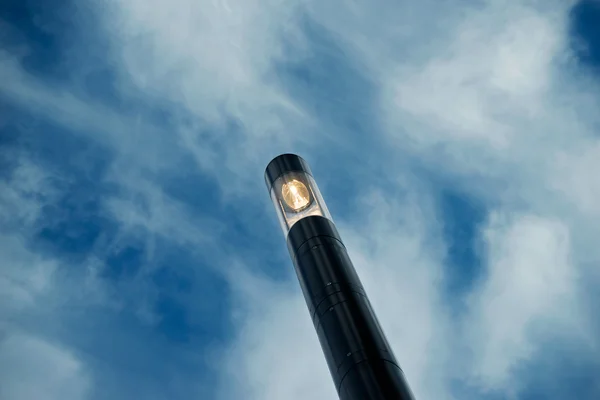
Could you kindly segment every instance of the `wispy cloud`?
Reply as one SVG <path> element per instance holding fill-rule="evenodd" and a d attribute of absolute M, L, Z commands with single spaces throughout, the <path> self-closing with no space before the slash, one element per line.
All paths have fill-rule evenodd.
<path fill-rule="evenodd" d="M 276 154 L 291 151 L 302 153 L 311 163 L 384 328 L 418 398 L 528 398 L 532 386 L 549 386 L 540 396 L 552 398 L 550 380 L 569 388 L 598 368 L 598 324 L 592 282 L 597 284 L 599 208 L 598 77 L 582 66 L 572 46 L 572 1 L 401 2 L 225 1 L 112 1 L 58 9 L 72 20 L 70 40 L 49 41 L 47 52 L 63 56 L 34 62 L 27 56 L 39 51 L 37 28 L 50 38 L 62 34 L 46 8 L 23 5 L 33 23 L 4 20 L 0 32 L 23 32 L 0 37 L 8 50 L 0 53 L 2 119 L 0 201 L 0 333 L 0 379 L 11 383 L 0 390 L 8 399 L 63 398 L 75 399 L 172 398 L 326 399 L 336 397 L 261 179 L 264 166 Z M 539 377 L 533 372 L 558 365 L 578 359 L 573 375 Z M 594 398 L 598 390 L 584 379 L 575 393 Z M 452 231 L 469 244 L 464 252 L 453 252 Z M 448 193 L 464 202 L 477 202 L 477 214 L 449 200 Z M 51 79 L 39 71 L 60 70 L 62 79 Z"/>

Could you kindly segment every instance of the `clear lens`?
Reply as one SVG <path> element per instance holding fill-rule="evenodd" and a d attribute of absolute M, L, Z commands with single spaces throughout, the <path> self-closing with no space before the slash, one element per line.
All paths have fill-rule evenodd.
<path fill-rule="evenodd" d="M 271 197 L 278 214 L 283 232 L 286 236 L 292 226 L 299 220 L 308 216 L 316 215 L 325 217 L 331 220 L 331 217 L 323 199 L 314 180 L 310 175 L 303 172 L 290 172 L 277 179 L 274 183 L 271 192 Z"/>

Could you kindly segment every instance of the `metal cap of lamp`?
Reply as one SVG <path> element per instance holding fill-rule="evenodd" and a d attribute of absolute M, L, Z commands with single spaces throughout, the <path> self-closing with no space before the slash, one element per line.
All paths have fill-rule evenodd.
<path fill-rule="evenodd" d="M 270 161 L 265 173 L 265 180 L 287 241 L 288 248 L 317 334 L 338 394 L 341 400 L 414 400 L 403 373 L 384 334 L 369 300 L 344 246 L 306 161 L 294 154 L 284 154 Z"/>

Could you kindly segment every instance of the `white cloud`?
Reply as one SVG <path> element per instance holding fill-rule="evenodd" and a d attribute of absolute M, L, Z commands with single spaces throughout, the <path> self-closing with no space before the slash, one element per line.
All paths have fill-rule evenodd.
<path fill-rule="evenodd" d="M 554 58 L 560 49 L 564 38 L 564 22 L 558 18 L 541 14 L 537 11 L 516 5 L 512 7 L 489 7 L 483 11 L 469 12 L 458 26 L 453 40 L 446 49 L 438 49 L 424 65 L 400 64 L 400 71 L 392 76 L 395 106 L 432 125 L 433 131 L 426 135 L 412 132 L 414 139 L 426 146 L 439 141 L 472 140 L 503 149 L 507 147 L 517 133 L 507 117 L 538 117 L 543 98 L 548 92 Z"/>
<path fill-rule="evenodd" d="M 21 326 L 24 319 L 33 312 L 41 315 L 52 312 L 57 288 L 56 273 L 58 266 L 57 261 L 32 252 L 27 245 L 27 234 L 37 225 L 43 206 L 55 200 L 58 193 L 49 181 L 55 178 L 51 172 L 42 170 L 16 154 L 17 165 L 8 180 L 0 182 L 0 222 L 2 226 L 0 239 L 0 398 L 10 400 L 63 399 L 81 400 L 86 398 L 89 381 L 89 377 L 80 361 L 66 349 L 22 330 Z"/>
<path fill-rule="evenodd" d="M 7 179 L 0 181 L 0 222 L 6 229 L 7 225 L 17 223 L 21 228 L 33 225 L 41 213 L 41 209 L 42 205 L 56 197 L 56 191 L 48 181 L 54 176 L 48 171 L 44 171 L 40 168 L 16 154 L 12 154 L 13 157 L 16 162 L 16 166 Z"/>
<path fill-rule="evenodd" d="M 578 322 L 581 318 L 576 300 L 578 272 L 572 263 L 569 231 L 567 227 L 559 221 L 546 219 L 531 215 L 511 216 L 492 214 L 489 223 L 483 233 L 486 241 L 488 268 L 486 280 L 469 298 L 470 316 L 466 321 L 467 340 L 474 359 L 471 375 L 486 388 L 495 389 L 510 388 L 517 393 L 518 383 L 511 379 L 511 371 L 520 361 L 529 359 L 539 344 L 533 330 L 536 325 L 541 323 L 550 331 L 560 329 L 580 337 Z"/>
<path fill-rule="evenodd" d="M 44 295 L 47 290 L 52 287 L 52 276 L 56 268 L 55 263 L 32 254 L 25 249 L 22 237 L 0 234 L 0 250 L 2 254 L 0 265 L 0 314 L 2 319 L 15 315 L 27 307 L 36 306 L 39 296 Z"/>
<path fill-rule="evenodd" d="M 52 175 L 48 171 L 44 171 L 29 162 L 22 160 L 16 156 L 17 165 L 8 179 L 0 182 L 0 223 L 2 227 L 0 234 L 0 321 L 19 312 L 25 307 L 35 306 L 39 295 L 43 295 L 52 285 L 51 279 L 56 267 L 54 262 L 33 254 L 26 248 L 24 232 L 34 226 L 40 215 L 43 206 L 56 197 L 56 193 L 49 181 Z"/>
<path fill-rule="evenodd" d="M 281 286 L 243 272 L 231 275 L 236 301 L 233 313 L 238 315 L 236 322 L 238 336 L 227 350 L 225 361 L 221 359 L 218 365 L 222 368 L 223 380 L 221 384 L 220 396 L 225 399 L 230 399 L 243 397 L 251 400 L 323 398 L 333 398 L 336 394 L 311 321 L 304 300 L 298 291 L 290 291 L 290 285 Z"/>
<path fill-rule="evenodd" d="M 156 127 L 144 116 L 110 108 L 73 89 L 49 87 L 26 73 L 15 59 L 2 54 L 0 70 L 8 78 L 2 88 L 3 96 L 117 152 L 116 160 L 105 178 L 124 189 L 125 196 L 106 200 L 106 209 L 128 229 L 142 228 L 152 234 L 161 232 L 191 248 L 205 242 L 202 231 L 219 225 L 208 219 L 195 219 L 183 205 L 165 195 L 153 172 L 180 168 L 179 160 L 192 154 L 200 169 L 218 179 L 221 191 L 243 198 L 262 189 L 261 172 L 272 155 L 300 146 L 310 152 L 324 143 L 304 130 L 316 122 L 278 82 L 275 65 L 279 60 L 310 61 L 301 29 L 302 18 L 312 19 L 333 34 L 349 57 L 377 90 L 382 131 L 371 134 L 390 143 L 392 156 L 370 154 L 391 177 L 408 175 L 398 158 L 417 159 L 457 188 L 494 205 L 487 226 L 480 234 L 487 246 L 483 275 L 469 296 L 467 316 L 456 320 L 443 300 L 444 252 L 434 195 L 413 180 L 397 179 L 392 191 L 382 187 L 354 207 L 355 220 L 338 221 L 349 250 L 417 398 L 452 398 L 449 379 L 472 379 L 485 388 L 509 393 L 521 384 L 512 369 L 534 356 L 537 323 L 574 331 L 594 344 L 577 301 L 584 295 L 576 280 L 594 276 L 582 264 L 598 265 L 600 253 L 594 240 L 600 233 L 598 137 L 594 136 L 598 98 L 588 87 L 590 79 L 573 70 L 567 45 L 569 1 L 407 2 L 383 1 L 379 8 L 371 2 L 193 1 L 133 1 L 102 2 L 101 18 L 113 52 L 104 55 L 119 71 L 120 94 L 145 104 L 168 103 L 170 127 Z M 309 318 L 293 278 L 281 283 L 254 277 L 241 267 L 242 273 L 230 275 L 233 296 L 241 303 L 231 311 L 238 330 L 224 363 L 228 378 L 224 398 L 272 399 L 331 398 L 335 394 Z M 11 348 L 38 350 L 41 369 L 2 371 L 38 381 L 49 392 L 76 399 L 84 395 L 87 385 L 82 366 L 72 354 L 34 337 L 11 335 L 2 344 L 0 356 L 12 360 Z M 44 186 L 33 169 L 17 169 L 18 180 L 2 186 L 2 219 L 18 217 L 30 224 L 38 217 L 39 206 L 26 188 Z M 25 275 L 3 266 L 3 292 L 26 304 L 46 287 L 53 264 L 31 256 L 27 262 L 33 272 Z M 3 237 L 13 267 L 20 256 L 18 239 Z M 60 366 L 54 379 L 39 377 L 53 359 Z M 32 395 L 24 385 L 5 388 L 25 399 Z M 291 56 L 286 51 L 284 38 L 301 51 Z M 390 196 L 400 190 L 413 194 L 405 198 Z M 146 211 L 135 201 L 137 197 L 146 200 Z"/>
<path fill-rule="evenodd" d="M 111 55 L 121 68 L 121 78 L 136 85 L 148 98 L 172 101 L 181 110 L 174 115 L 185 114 L 187 122 L 178 123 L 171 137 L 182 143 L 187 151 L 194 155 L 199 167 L 231 181 L 224 191 L 236 191 L 235 180 L 249 181 L 248 172 L 261 169 L 265 159 L 278 149 L 306 140 L 306 134 L 302 135 L 302 127 L 310 123 L 310 119 L 291 97 L 279 88 L 274 63 L 283 57 L 284 47 L 281 37 L 284 33 L 289 40 L 300 40 L 294 32 L 298 30 L 297 2 L 269 1 L 202 1 L 178 0 L 171 3 L 156 1 L 111 2 L 104 15 L 103 22 L 110 33 L 114 51 Z M 230 126 L 232 122 L 239 124 L 243 132 L 238 132 Z"/>
<path fill-rule="evenodd" d="M 598 140 L 588 140 L 580 143 L 578 148 L 570 152 L 558 152 L 555 159 L 555 164 L 549 172 L 553 175 L 550 184 L 562 194 L 581 214 L 590 216 L 597 219 L 600 215 L 600 206 L 598 200 L 600 197 L 600 180 L 597 179 L 597 172 L 600 165 L 600 144 Z"/>
<path fill-rule="evenodd" d="M 21 333 L 13 333 L 0 338 L 0 395 L 3 399 L 12 400 L 36 400 L 40 399 L 57 400 L 67 399 L 72 400 L 82 400 L 87 398 L 89 379 L 81 363 L 74 355 L 63 349 L 39 338 Z"/>

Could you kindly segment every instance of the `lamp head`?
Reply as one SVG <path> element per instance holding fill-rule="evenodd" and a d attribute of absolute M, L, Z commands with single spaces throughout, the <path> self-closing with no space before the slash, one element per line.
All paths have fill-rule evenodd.
<path fill-rule="evenodd" d="M 332 219 L 306 161 L 297 155 L 291 154 L 284 154 L 277 157 L 270 162 L 265 172 L 265 180 L 273 203 L 277 212 L 283 232 L 287 236 L 289 230 L 297 221 L 308 216 L 317 215 Z"/>

